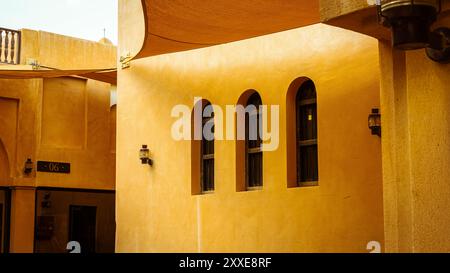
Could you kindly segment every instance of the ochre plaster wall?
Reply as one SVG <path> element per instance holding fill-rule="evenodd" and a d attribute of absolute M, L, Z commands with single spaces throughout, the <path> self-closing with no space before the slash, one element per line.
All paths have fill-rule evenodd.
<path fill-rule="evenodd" d="M 0 185 L 5 186 L 12 186 L 16 185 L 27 186 L 31 186 L 34 184 L 33 175 L 27 177 L 23 172 L 24 164 L 27 158 L 34 158 L 36 147 L 35 140 L 36 118 L 38 92 L 42 87 L 42 80 L 8 80 L 2 79 L 0 82 L 0 137 L 6 151 L 9 163 L 8 181 L 0 181 Z"/>
<path fill-rule="evenodd" d="M 369 6 L 369 1 L 371 5 L 376 1 L 372 0 L 367 1 L 361 0 L 319 0 L 320 4 L 320 10 L 321 22 L 326 21 L 332 18 L 336 17 L 366 8 Z"/>
<path fill-rule="evenodd" d="M 67 78 L 59 79 L 35 80 L 0 80 L 0 136 L 8 158 L 9 172 L 1 175 L 9 179 L 0 181 L 0 185 L 7 186 L 43 186 L 113 190 L 115 185 L 114 154 L 111 148 L 112 132 L 115 126 L 114 113 L 110 113 L 110 85 L 90 80 Z M 38 160 L 61 162 L 68 162 L 72 164 L 71 175 L 40 173 L 36 173 L 35 168 L 32 174 L 28 176 L 23 173 L 24 164 L 27 158 L 32 158 L 34 162 Z"/>
<path fill-rule="evenodd" d="M 449 138 L 450 132 L 450 66 L 435 63 L 428 58 L 423 49 L 406 53 L 393 51 L 389 43 L 380 42 L 380 65 L 382 69 L 381 97 L 383 132 L 383 166 L 386 248 L 390 252 L 450 252 L 450 216 L 449 212 L 450 204 L 450 148 Z M 438 22 L 438 25 L 450 26 L 450 16 Z"/>
<path fill-rule="evenodd" d="M 60 69 L 108 69 L 116 67 L 117 50 L 115 46 L 107 44 L 70 37 L 47 32 L 22 29 L 21 32 L 22 33 L 21 64 L 27 64 L 29 59 L 37 60 L 40 65 Z"/>
<path fill-rule="evenodd" d="M 102 189 L 114 189 L 114 159 L 111 131 L 115 126 L 110 107 L 110 85 L 96 81 L 66 77 L 58 79 L 10 80 L 0 80 L 0 138 L 4 145 L 9 162 L 10 170 L 8 175 L 10 181 L 0 181 L 0 185 L 16 186 L 45 186 Z M 22 30 L 22 63 L 31 58 L 38 60 L 41 65 L 65 69 L 102 68 L 116 67 L 116 48 L 111 45 L 88 41 L 50 33 L 30 30 Z M 69 162 L 73 164 L 72 175 L 39 174 L 33 173 L 28 177 L 23 174 L 24 163 L 28 157 L 34 161 L 41 160 Z"/>
<path fill-rule="evenodd" d="M 367 127 L 367 117 L 373 107 L 379 107 L 379 74 L 377 40 L 341 29 L 319 24 L 304 28 L 210 48 L 143 59 L 131 62 L 131 68 L 119 71 L 118 97 L 117 174 L 117 234 L 116 251 L 122 252 L 366 252 L 367 243 L 374 240 L 384 243 L 380 138 L 371 135 Z M 170 114 L 174 105 L 183 104 L 193 108 L 194 96 L 202 97 L 219 106 L 235 105 L 243 92 L 255 88 L 260 94 L 264 104 L 280 105 L 280 146 L 276 151 L 264 153 L 264 187 L 261 191 L 236 192 L 235 163 L 235 141 L 216 141 L 215 194 L 196 196 L 191 195 L 191 143 L 187 141 L 175 142 L 171 135 L 171 127 L 175 120 Z M 286 94 L 293 80 L 305 76 L 310 78 L 316 83 L 318 98 L 320 187 L 288 188 L 286 165 Z M 155 162 L 153 168 L 140 164 L 138 152 L 142 144 L 148 144 Z M 133 26 L 121 20 L 120 31 L 126 34 Z"/>
<path fill-rule="evenodd" d="M 20 187 L 13 191 L 13 212 L 11 224 L 11 252 L 33 252 L 34 200 L 29 198 L 32 190 L 18 191 L 24 187 L 31 189 L 38 186 L 110 190 L 115 190 L 115 156 L 112 149 L 114 140 L 112 134 L 115 124 L 114 116 L 110 108 L 110 84 L 78 78 L 59 78 L 61 79 L 0 80 L 0 140 L 4 148 L 0 158 L 0 186 Z M 27 59 L 36 59 L 41 65 L 64 69 L 111 68 L 116 66 L 116 48 L 111 45 L 92 42 L 49 33 L 22 29 L 22 64 L 27 63 Z M 71 162 L 71 174 L 36 173 L 36 162 L 38 161 Z M 35 164 L 31 175 L 25 175 L 23 171 L 26 158 L 31 158 Z"/>
<path fill-rule="evenodd" d="M 35 202 L 35 188 L 24 188 L 20 187 L 12 191 L 11 210 L 11 221 L 10 244 L 10 253 L 33 253 L 33 248 L 35 216 L 34 206 Z"/>
<path fill-rule="evenodd" d="M 71 162 L 71 175 L 39 172 L 36 175 L 36 184 L 40 186 L 115 190 L 115 157 L 111 150 L 110 140 L 111 136 L 110 130 L 115 126 L 110 118 L 110 85 L 90 80 L 63 78 L 58 79 L 48 79 L 44 80 L 42 96 L 38 103 L 40 111 L 37 132 L 37 141 L 39 149 L 37 155 L 40 161 Z"/>

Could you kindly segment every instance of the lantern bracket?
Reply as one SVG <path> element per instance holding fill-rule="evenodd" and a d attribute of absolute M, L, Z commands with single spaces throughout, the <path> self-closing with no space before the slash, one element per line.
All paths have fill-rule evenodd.
<path fill-rule="evenodd" d="M 431 59 L 436 62 L 445 64 L 450 62 L 450 28 L 442 27 L 433 31 L 430 35 L 430 46 L 426 50 L 427 56 Z"/>
<path fill-rule="evenodd" d="M 424 1 L 411 0 L 407 1 L 388 1 L 383 5 L 381 0 L 376 0 L 378 20 L 379 24 L 392 29 L 392 42 L 394 47 L 401 50 L 425 49 L 428 57 L 433 61 L 444 64 L 450 63 L 450 28 L 445 27 L 441 27 L 433 31 L 429 31 L 431 26 L 435 21 L 442 10 L 442 0 L 437 0 L 432 4 L 428 4 Z"/>

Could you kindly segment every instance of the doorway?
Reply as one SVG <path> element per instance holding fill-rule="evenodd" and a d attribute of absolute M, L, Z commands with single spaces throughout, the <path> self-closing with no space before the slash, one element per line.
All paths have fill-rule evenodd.
<path fill-rule="evenodd" d="M 0 188 L 0 253 L 9 253 L 9 246 L 10 238 L 9 240 L 10 230 L 10 193 L 9 189 L 4 189 Z"/>
<path fill-rule="evenodd" d="M 81 244 L 81 253 L 115 253 L 115 191 L 109 191 L 90 190 L 76 189 L 48 188 L 40 187 L 36 191 L 36 209 L 35 238 L 34 253 L 68 253 L 68 243 L 75 241 Z"/>
<path fill-rule="evenodd" d="M 71 205 L 69 213 L 69 241 L 75 241 L 80 243 L 82 253 L 86 253 L 90 254 L 96 252 L 96 233 L 97 211 L 97 207 L 91 206 L 77 206 Z"/>
<path fill-rule="evenodd" d="M 3 203 L 0 203 L 0 253 L 4 252 L 2 251 L 3 249 L 2 250 L 3 243 L 3 239 L 2 241 L 3 237 Z"/>

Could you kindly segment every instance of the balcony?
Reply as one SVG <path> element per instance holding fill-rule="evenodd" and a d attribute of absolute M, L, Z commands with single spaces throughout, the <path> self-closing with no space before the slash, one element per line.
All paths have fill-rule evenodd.
<path fill-rule="evenodd" d="M 20 31 L 12 30 L 4 28 L 0 28 L 0 64 L 7 64 L 16 65 L 20 63 L 20 53 L 21 35 Z"/>

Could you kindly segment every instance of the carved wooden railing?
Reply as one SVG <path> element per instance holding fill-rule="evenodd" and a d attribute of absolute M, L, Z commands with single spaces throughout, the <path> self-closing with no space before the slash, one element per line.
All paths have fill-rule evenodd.
<path fill-rule="evenodd" d="M 13 30 L 2 28 L 0 28 L 0 63 L 11 64 L 20 64 L 20 55 L 21 35 L 20 31 Z"/>

